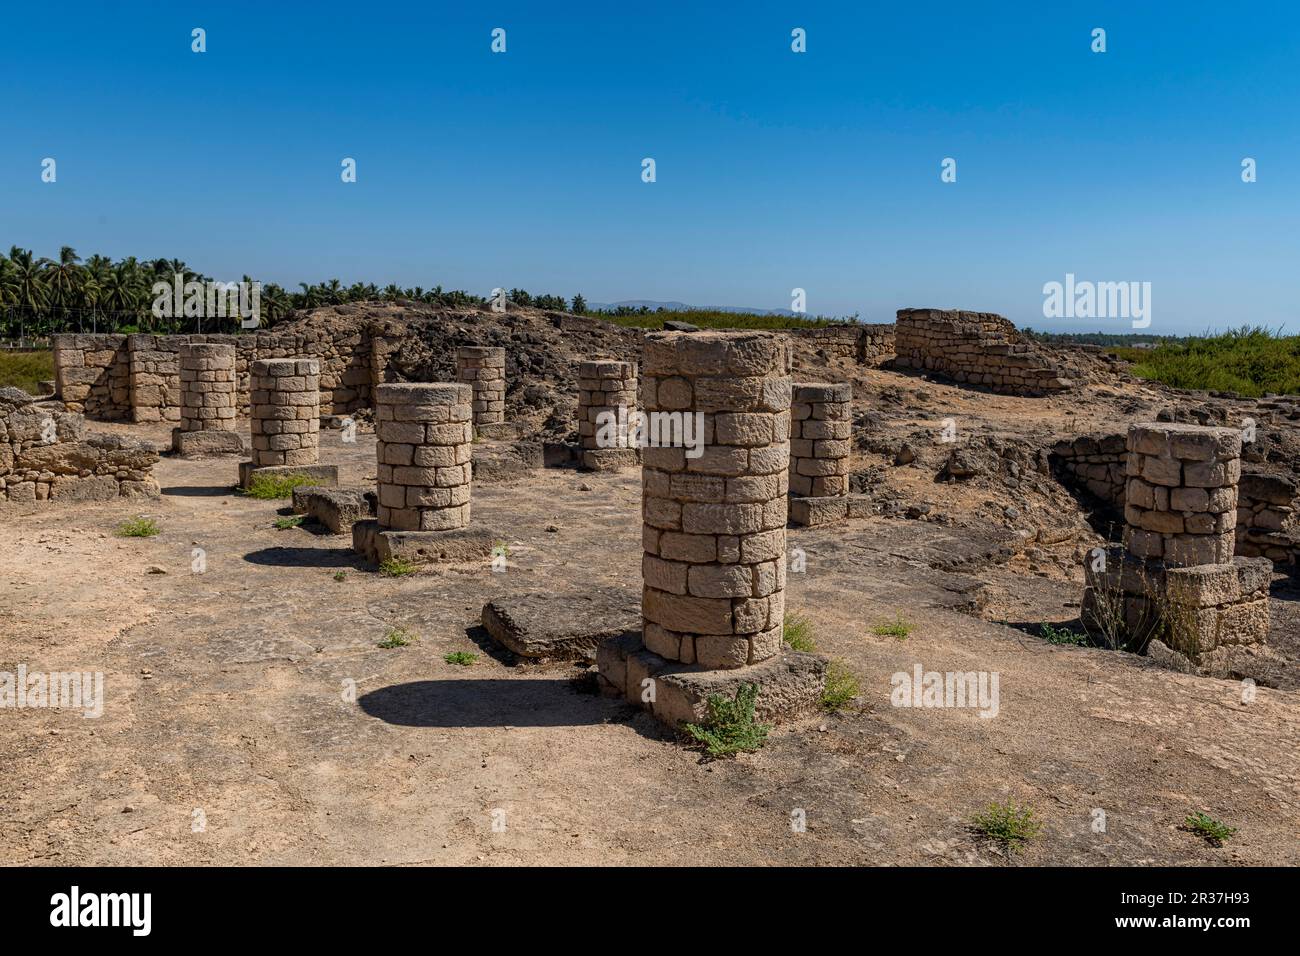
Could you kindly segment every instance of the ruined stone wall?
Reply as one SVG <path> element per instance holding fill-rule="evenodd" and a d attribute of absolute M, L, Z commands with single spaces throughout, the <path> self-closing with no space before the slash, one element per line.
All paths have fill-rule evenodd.
<path fill-rule="evenodd" d="M 16 388 L 0 388 L 0 499 L 18 503 L 52 500 L 107 500 L 122 497 L 132 498 L 157 497 L 160 492 L 150 470 L 159 457 L 152 445 L 126 436 L 86 435 L 84 416 L 67 410 L 58 402 L 40 402 Z"/>
<path fill-rule="evenodd" d="M 101 420 L 125 420 L 137 422 L 179 421 L 181 417 L 180 347 L 187 343 L 231 344 L 235 348 L 239 414 L 249 414 L 249 363 L 259 359 L 311 357 L 321 363 L 321 407 L 326 414 L 343 414 L 372 404 L 370 338 L 361 330 L 337 337 L 326 329 L 294 332 L 269 330 L 237 335 L 207 334 L 181 335 L 55 335 L 54 344 L 57 392 L 70 408 Z"/>
<path fill-rule="evenodd" d="M 104 420 L 128 420 L 130 416 L 130 363 L 127 345 L 128 336 L 117 334 L 62 334 L 53 336 L 56 384 L 57 394 L 68 404 L 69 410 Z"/>
<path fill-rule="evenodd" d="M 813 328 L 799 328 L 786 330 L 792 337 L 813 348 L 824 350 L 828 355 L 851 359 L 858 364 L 873 365 L 893 356 L 895 345 L 895 326 L 891 324 L 850 324 Z"/>
<path fill-rule="evenodd" d="M 1085 489 L 1089 494 L 1110 506 L 1118 513 L 1123 510 L 1126 482 L 1127 439 L 1125 434 L 1089 435 L 1058 441 L 1051 450 L 1049 459 L 1058 479 L 1068 486 Z"/>
<path fill-rule="evenodd" d="M 896 365 L 935 372 L 960 383 L 984 386 L 995 392 L 1024 395 L 1042 395 L 1070 388 L 1074 384 L 1067 371 L 1046 349 L 1022 337 L 1011 322 L 997 314 L 933 309 L 904 309 L 898 311 L 895 337 Z"/>
<path fill-rule="evenodd" d="M 1300 564 L 1300 503 L 1297 497 L 1297 483 L 1292 479 L 1282 475 L 1242 474 L 1238 486 L 1238 504 L 1236 516 L 1236 554 L 1267 557 L 1278 563 L 1295 565 Z"/>

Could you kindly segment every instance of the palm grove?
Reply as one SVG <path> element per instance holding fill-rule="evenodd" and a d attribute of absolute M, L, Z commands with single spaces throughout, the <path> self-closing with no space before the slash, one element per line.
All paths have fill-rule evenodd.
<path fill-rule="evenodd" d="M 160 283 L 213 281 L 176 259 L 139 260 L 133 256 L 116 261 L 97 253 L 83 260 L 71 246 L 62 247 L 57 259 L 36 258 L 31 251 L 12 246 L 7 256 L 0 254 L 0 340 L 33 339 L 59 332 L 145 332 L 168 333 L 200 331 L 196 319 L 154 315 L 155 285 Z M 260 319 L 262 326 L 273 325 L 299 310 L 357 301 L 402 301 L 452 307 L 485 303 L 483 298 L 460 290 L 406 288 L 391 284 L 381 288 L 370 282 L 344 286 L 337 278 L 316 284 L 299 283 L 299 292 L 291 292 L 275 283 L 260 284 Z M 534 296 L 518 288 L 507 293 L 511 301 L 544 309 L 586 311 L 586 303 L 579 294 L 569 304 L 563 297 L 550 295 Z M 202 332 L 236 331 L 238 319 L 204 319 Z M 241 281 L 253 282 L 247 275 Z"/>

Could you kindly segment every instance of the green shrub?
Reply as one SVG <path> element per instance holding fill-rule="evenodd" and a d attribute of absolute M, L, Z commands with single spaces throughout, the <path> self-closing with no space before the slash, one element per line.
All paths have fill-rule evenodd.
<path fill-rule="evenodd" d="M 32 395 L 36 395 L 39 381 L 53 380 L 55 376 L 53 353 L 45 351 L 39 352 L 13 352 L 6 350 L 0 350 L 0 387 L 16 387 Z"/>
<path fill-rule="evenodd" d="M 860 686 L 857 676 L 842 662 L 831 661 L 827 668 L 825 686 L 821 700 L 822 705 L 826 710 L 837 711 L 844 708 L 852 700 L 860 695 Z"/>
<path fill-rule="evenodd" d="M 1237 829 L 1229 826 L 1201 811 L 1186 816 L 1182 829 L 1195 833 L 1205 838 L 1207 842 L 1216 847 L 1220 847 L 1236 833 Z"/>
<path fill-rule="evenodd" d="M 762 747 L 770 730 L 770 725 L 755 723 L 754 708 L 759 689 L 757 684 L 743 684 L 738 688 L 734 700 L 721 695 L 710 695 L 707 700 L 707 716 L 703 724 L 686 723 L 683 728 L 690 736 L 703 745 L 709 755 L 716 758 L 734 755 L 739 752 L 752 752 Z"/>
<path fill-rule="evenodd" d="M 417 565 L 411 563 L 398 558 L 389 558 L 380 563 L 379 568 L 379 573 L 384 576 L 391 577 L 398 577 L 408 575 L 415 573 L 418 569 Z"/>
<path fill-rule="evenodd" d="M 878 636 L 892 636 L 901 640 L 906 638 L 914 627 L 896 614 L 895 620 L 891 622 L 883 622 L 876 625 L 872 628 L 872 633 Z"/>
<path fill-rule="evenodd" d="M 418 639 L 415 635 L 401 628 L 392 628 L 387 633 L 384 639 L 378 643 L 378 647 L 388 649 L 407 646 L 414 641 Z"/>
<path fill-rule="evenodd" d="M 247 488 L 243 492 L 246 496 L 261 500 L 270 500 L 291 498 L 294 489 L 299 486 L 313 484 L 317 479 L 307 475 L 295 474 L 254 473 Z"/>
<path fill-rule="evenodd" d="M 158 535 L 161 529 L 153 519 L 142 517 L 138 517 L 124 522 L 119 525 L 116 532 L 119 537 L 150 537 Z"/>
<path fill-rule="evenodd" d="M 812 634 L 812 625 L 806 618 L 801 615 L 786 612 L 783 621 L 783 640 L 795 651 L 813 652 L 817 649 Z"/>
<path fill-rule="evenodd" d="M 1130 370 L 1135 376 L 1158 381 L 1177 389 L 1199 389 L 1235 392 L 1247 397 L 1259 397 L 1266 393 L 1292 394 L 1300 392 L 1300 336 L 1284 336 L 1261 327 L 1245 326 L 1222 334 L 1188 338 L 1181 341 L 1164 343 L 1153 349 L 1115 348 L 1113 353 L 1133 363 Z"/>
<path fill-rule="evenodd" d="M 1041 830 L 1041 824 L 1033 819 L 1033 809 L 1027 807 L 1023 808 L 1011 803 L 1003 804 L 991 803 L 985 811 L 973 817 L 972 824 L 975 829 L 985 836 L 1003 843 L 1010 854 L 1018 852 L 1028 840 L 1035 838 Z"/>
<path fill-rule="evenodd" d="M 293 528 L 300 526 L 305 519 L 305 515 L 292 515 L 294 516 L 280 517 L 274 523 L 274 527 L 281 530 Z"/>
<path fill-rule="evenodd" d="M 345 571 L 340 570 L 336 572 L 333 576 L 333 580 L 340 583 L 345 581 L 347 576 Z"/>
<path fill-rule="evenodd" d="M 1089 646 L 1091 642 L 1086 634 L 1081 633 L 1064 628 L 1060 628 L 1048 623 L 1043 623 L 1038 626 L 1039 636 L 1048 643 L 1056 645 Z"/>
<path fill-rule="evenodd" d="M 462 651 L 458 651 L 444 655 L 444 661 L 449 664 L 468 666 L 473 664 L 477 659 L 477 655 L 469 652 Z"/>

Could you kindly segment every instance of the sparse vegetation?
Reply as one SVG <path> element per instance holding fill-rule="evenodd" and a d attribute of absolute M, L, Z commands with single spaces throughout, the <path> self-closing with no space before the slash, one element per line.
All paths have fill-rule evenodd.
<path fill-rule="evenodd" d="M 389 577 L 399 577 L 409 575 L 415 573 L 418 569 L 416 565 L 398 558 L 389 558 L 380 563 L 379 568 L 379 573 L 384 576 Z"/>
<path fill-rule="evenodd" d="M 813 636 L 811 623 L 801 615 L 788 612 L 784 615 L 783 624 L 783 639 L 794 651 L 813 652 L 817 649 Z"/>
<path fill-rule="evenodd" d="M 472 665 L 477 659 L 478 655 L 469 652 L 461 651 L 445 654 L 443 659 L 446 663 L 455 665 L 466 666 Z"/>
<path fill-rule="evenodd" d="M 345 581 L 347 576 L 345 571 L 340 570 L 336 572 L 333 576 L 333 580 L 340 583 Z"/>
<path fill-rule="evenodd" d="M 834 712 L 842 709 L 851 701 L 860 695 L 860 686 L 858 678 L 843 662 L 831 661 L 827 669 L 825 686 L 821 700 L 822 707 Z"/>
<path fill-rule="evenodd" d="M 389 649 L 407 646 L 418 639 L 415 635 L 401 628 L 391 628 L 386 634 L 384 639 L 377 644 L 378 648 Z"/>
<path fill-rule="evenodd" d="M 1201 811 L 1198 811 L 1187 816 L 1182 827 L 1186 831 L 1194 833 L 1202 837 L 1213 846 L 1220 847 L 1237 832 L 1237 828 L 1231 827 Z"/>
<path fill-rule="evenodd" d="M 1038 627 L 1038 636 L 1048 643 L 1056 645 L 1083 646 L 1089 646 L 1091 642 L 1087 634 L 1056 626 L 1049 623 L 1041 623 Z"/>
<path fill-rule="evenodd" d="M 771 329 L 818 328 L 856 322 L 857 316 L 846 319 L 819 317 L 809 318 L 795 315 L 746 313 L 717 310 L 695 310 L 673 311 L 664 309 L 652 310 L 647 307 L 633 309 L 624 307 L 616 310 L 595 311 L 588 314 L 622 326 L 649 329 L 663 329 L 665 321 L 681 321 L 703 328 L 726 329 Z"/>
<path fill-rule="evenodd" d="M 249 487 L 243 492 L 246 496 L 261 500 L 274 500 L 291 498 L 295 488 L 313 483 L 316 479 L 304 474 L 277 474 L 255 473 L 250 480 Z"/>
<path fill-rule="evenodd" d="M 141 516 L 124 522 L 119 525 L 116 532 L 119 537 L 152 537 L 157 535 L 161 532 L 161 528 L 153 519 Z"/>
<path fill-rule="evenodd" d="M 45 351 L 35 352 L 6 351 L 0 351 L 0 387 L 16 387 L 30 394 L 36 394 L 39 381 L 53 380 L 55 376 L 52 352 Z"/>
<path fill-rule="evenodd" d="M 901 640 L 906 639 L 913 629 L 913 625 L 906 621 L 901 616 L 897 615 L 893 621 L 879 623 L 872 628 L 872 633 L 878 636 L 892 636 Z"/>
<path fill-rule="evenodd" d="M 281 530 L 294 528 L 300 526 L 305 519 L 305 515 L 295 515 L 277 518 L 274 523 L 274 527 Z"/>
<path fill-rule="evenodd" d="M 707 701 L 707 717 L 702 724 L 686 723 L 683 728 L 689 735 L 704 746 L 709 756 L 717 758 L 732 756 L 739 752 L 752 752 L 762 747 L 770 730 L 770 725 L 754 722 L 754 710 L 759 688 L 757 684 L 744 684 L 738 688 L 734 700 L 721 695 L 711 695 Z"/>
<path fill-rule="evenodd" d="M 1138 377 L 1155 380 L 1178 389 L 1197 389 L 1231 392 L 1250 397 L 1258 397 L 1268 393 L 1291 394 L 1300 392 L 1300 336 L 1286 336 L 1261 327 L 1245 326 L 1228 332 L 1162 343 L 1153 349 L 1114 348 L 1113 353 L 1133 363 L 1130 371 Z"/>
<path fill-rule="evenodd" d="M 1028 841 L 1036 837 L 1041 830 L 1041 824 L 1033 819 L 1034 810 L 1028 807 L 1020 807 L 1012 803 L 991 803 L 985 811 L 972 817 L 972 827 L 986 837 L 1001 842 L 1011 854 L 1018 852 Z"/>

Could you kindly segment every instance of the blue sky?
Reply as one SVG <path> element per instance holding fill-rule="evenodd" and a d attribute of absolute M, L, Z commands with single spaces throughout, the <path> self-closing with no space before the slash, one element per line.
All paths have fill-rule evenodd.
<path fill-rule="evenodd" d="M 0 143 L 0 241 L 53 257 L 64 243 L 85 254 L 179 257 L 218 279 L 375 281 L 487 291 L 498 285 L 604 301 L 638 298 L 782 308 L 804 287 L 809 311 L 889 322 L 902 306 L 956 307 L 1003 313 L 1022 326 L 1129 330 L 1124 319 L 1053 322 L 1043 318 L 1043 284 L 1073 273 L 1081 280 L 1152 282 L 1152 333 L 1192 332 L 1252 322 L 1299 332 L 1300 6 L 1285 3 L 715 4 L 320 3 L 84 3 L 7 5 L 0 41 L 0 89 L 6 121 Z M 1090 52 L 1092 28 L 1107 29 L 1107 53 Z M 357 183 L 340 182 L 342 158 L 357 159 Z M 207 30 L 207 53 L 191 53 L 191 28 Z M 790 52 L 792 28 L 806 29 L 808 53 Z M 41 183 L 40 161 L 57 159 L 58 182 Z M 1242 158 L 1257 159 L 1258 182 L 1241 183 Z M 490 52 L 492 28 L 507 30 L 507 53 Z M 957 183 L 939 181 L 944 157 L 957 159 Z M 657 183 L 641 182 L 642 158 L 656 159 Z"/>

